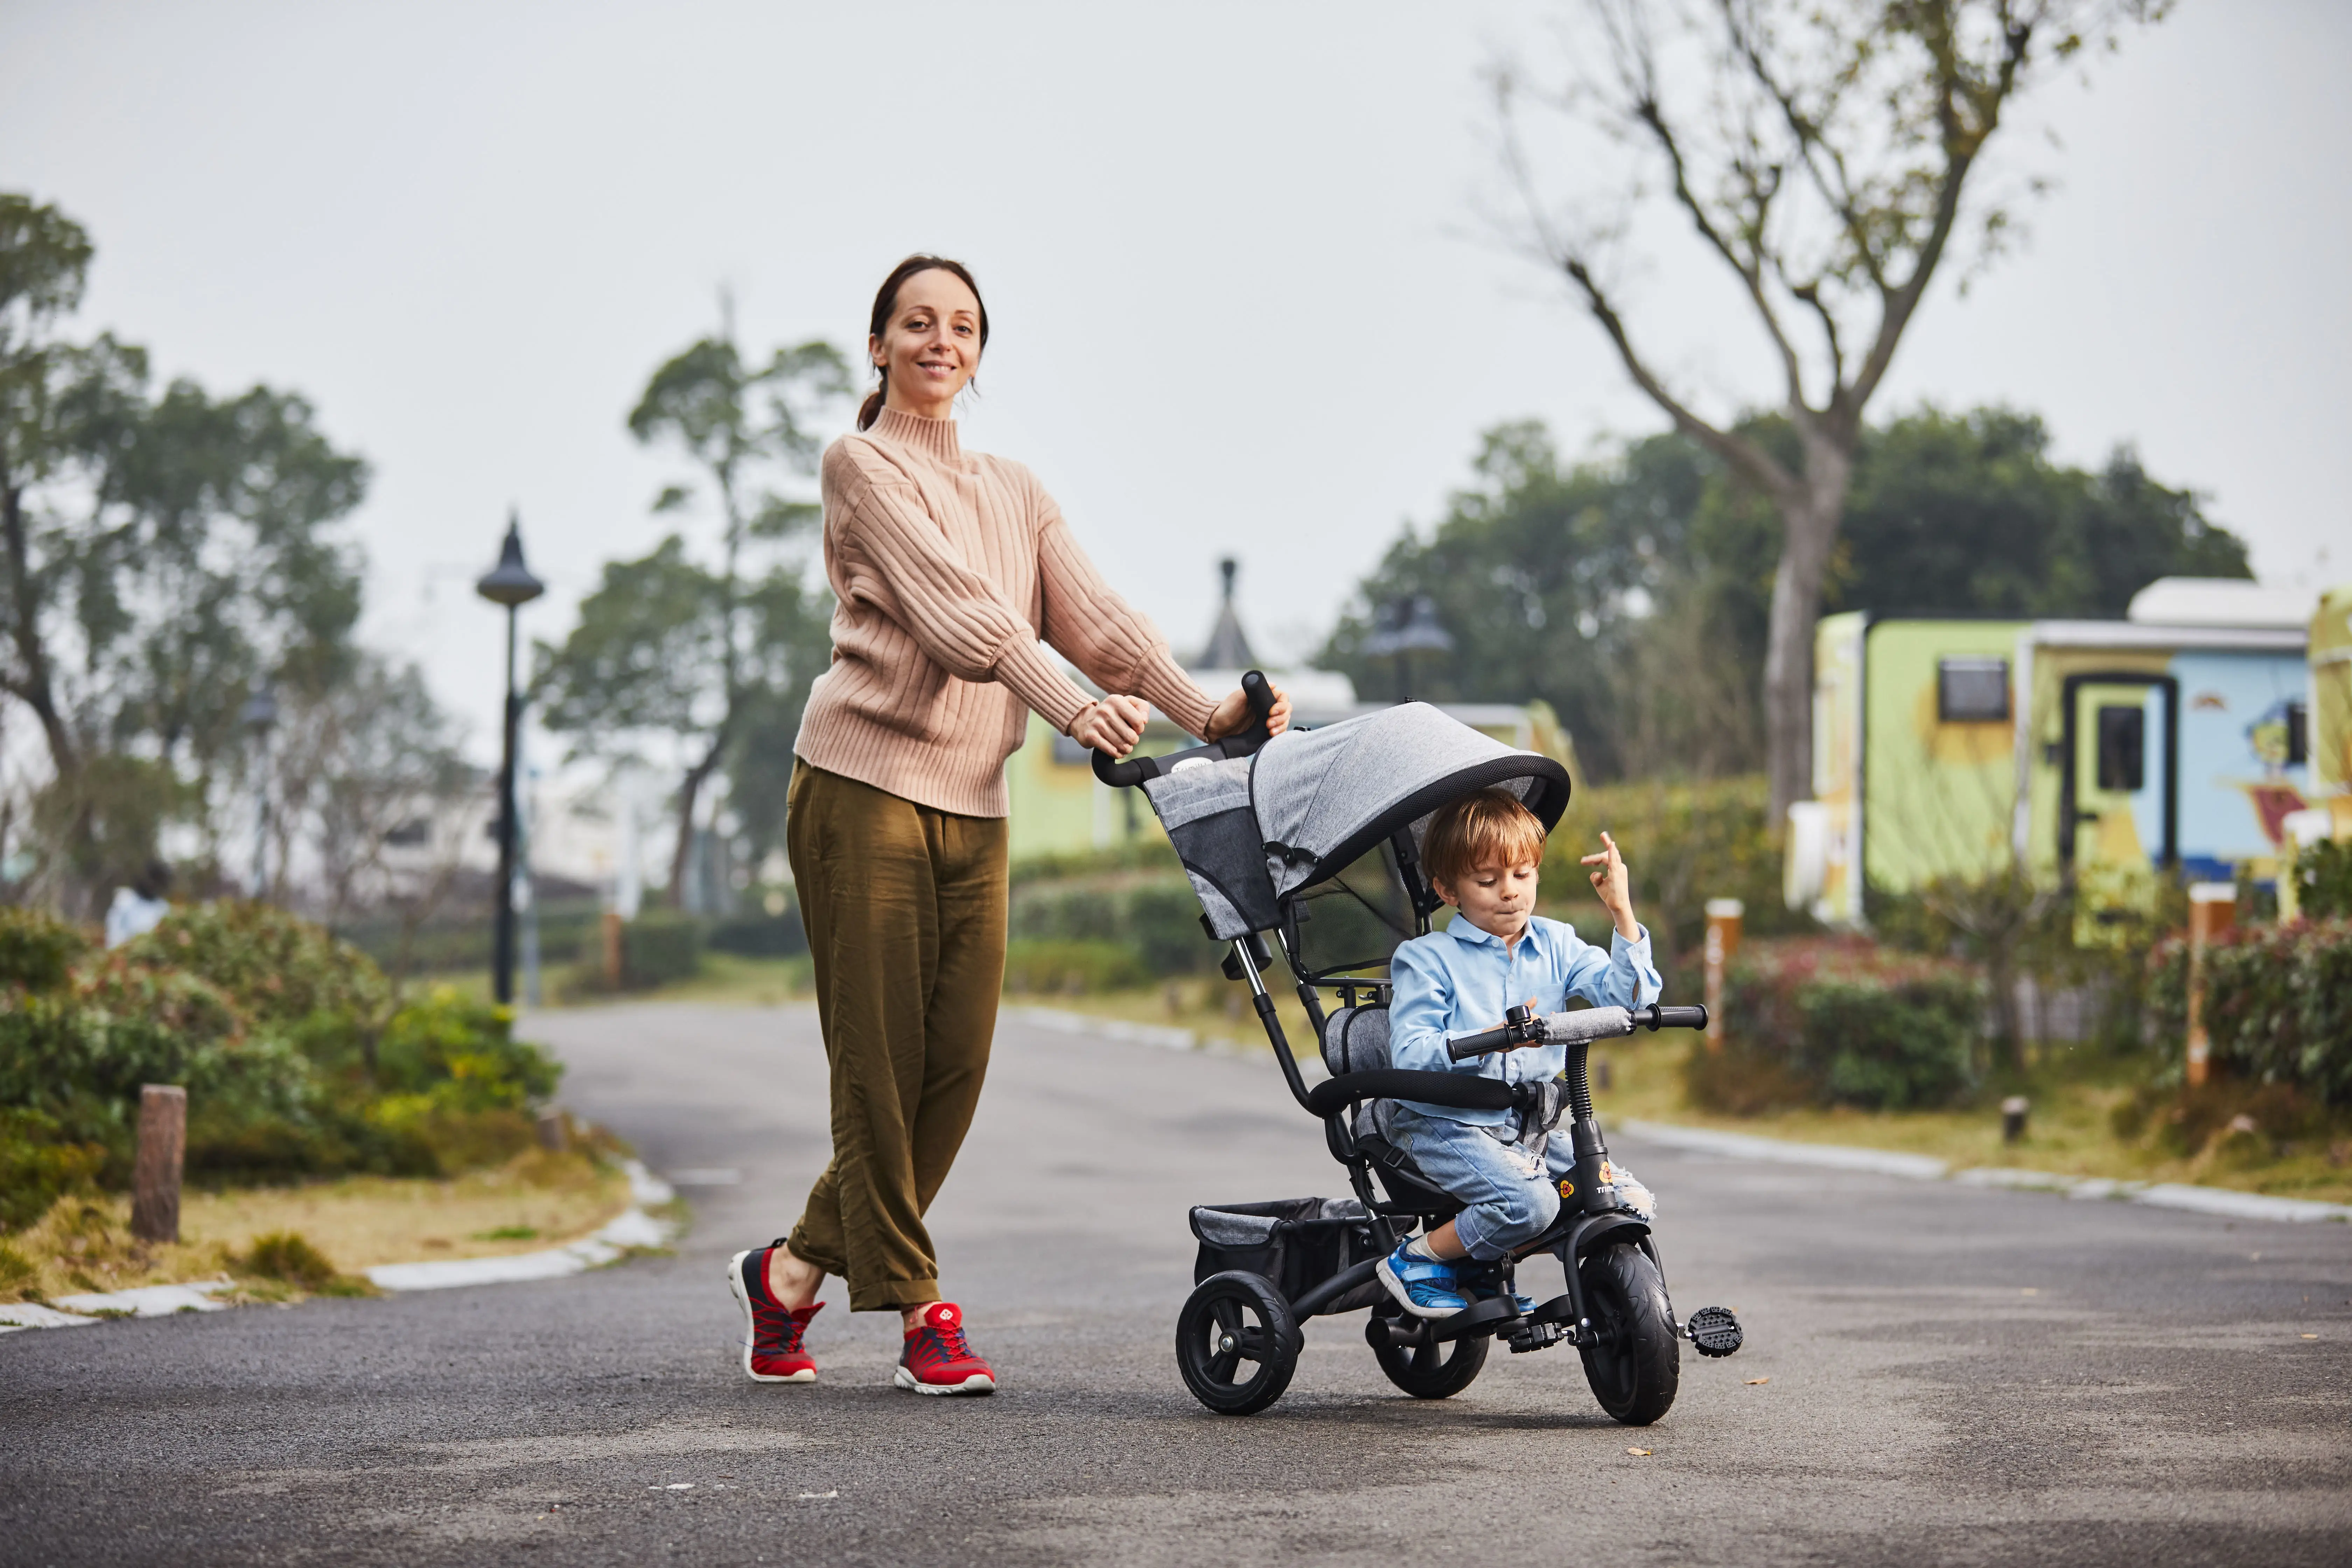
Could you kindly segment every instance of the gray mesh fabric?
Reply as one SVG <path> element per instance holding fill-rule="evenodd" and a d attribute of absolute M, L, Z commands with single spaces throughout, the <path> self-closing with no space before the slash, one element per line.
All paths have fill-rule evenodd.
<path fill-rule="evenodd" d="M 1227 941 L 1272 927 L 1276 920 L 1272 887 L 1266 880 L 1260 838 L 1250 807 L 1250 758 L 1182 763 L 1169 773 L 1145 782 L 1143 787 L 1180 857 L 1217 940 Z"/>
<path fill-rule="evenodd" d="M 1337 1010 L 1327 1017 L 1321 1047 L 1327 1069 L 1334 1076 L 1388 1068 L 1391 1065 L 1390 1055 L 1389 1011 L 1385 1006 L 1362 1005 Z"/>

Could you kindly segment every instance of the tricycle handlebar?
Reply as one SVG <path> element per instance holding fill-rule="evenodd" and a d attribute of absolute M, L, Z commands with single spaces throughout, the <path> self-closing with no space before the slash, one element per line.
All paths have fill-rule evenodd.
<path fill-rule="evenodd" d="M 1275 700 L 1273 689 L 1262 672 L 1252 668 L 1242 676 L 1241 685 L 1254 720 L 1245 729 L 1215 742 L 1158 757 L 1132 756 L 1121 762 L 1098 750 L 1092 752 L 1091 766 L 1097 779 L 1110 787 L 1134 787 L 1151 778 L 1161 776 L 1176 765 L 1192 761 L 1213 761 L 1252 755 L 1271 739 L 1268 721 Z"/>
<path fill-rule="evenodd" d="M 1612 1005 L 1536 1016 L 1520 1008 L 1512 1008 L 1513 1017 L 1502 1026 L 1448 1041 L 1448 1056 L 1454 1060 L 1531 1045 L 1580 1043 L 1630 1035 L 1639 1028 L 1684 1027 L 1704 1030 L 1709 1019 L 1705 1006 L 1665 1006 L 1654 1005 L 1631 1010 Z"/>

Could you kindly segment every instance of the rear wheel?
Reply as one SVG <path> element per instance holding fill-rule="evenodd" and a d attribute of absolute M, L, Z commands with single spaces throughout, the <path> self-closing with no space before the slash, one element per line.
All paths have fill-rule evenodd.
<path fill-rule="evenodd" d="M 1580 1348 L 1589 1384 L 1602 1409 L 1620 1423 L 1644 1426 L 1662 1417 L 1671 1407 L 1678 1389 L 1679 1343 L 1663 1279 L 1653 1261 L 1634 1245 L 1622 1241 L 1604 1244 L 1581 1259 L 1580 1277 L 1596 1342 Z"/>
<path fill-rule="evenodd" d="M 1402 1312 L 1391 1307 L 1375 1308 L 1365 1333 L 1382 1371 L 1397 1387 L 1417 1399 L 1447 1399 L 1468 1386 L 1481 1372 L 1491 1343 L 1491 1336 L 1480 1334 L 1445 1342 L 1400 1347 L 1390 1339 L 1389 1327 L 1402 1319 Z"/>
<path fill-rule="evenodd" d="M 1180 1371 L 1188 1388 L 1211 1411 L 1235 1415 L 1253 1414 L 1275 1403 L 1286 1388 L 1295 1369 L 1300 1339 L 1288 1304 L 1273 1283 L 1251 1272 L 1231 1271 L 1213 1276 L 1198 1286 L 1180 1310 L 1176 1347 Z"/>

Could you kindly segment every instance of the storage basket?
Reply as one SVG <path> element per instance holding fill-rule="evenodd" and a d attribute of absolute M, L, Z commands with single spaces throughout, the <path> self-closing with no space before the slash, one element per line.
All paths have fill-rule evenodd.
<path fill-rule="evenodd" d="M 1340 1271 L 1374 1255 L 1368 1215 L 1356 1198 L 1311 1198 L 1196 1206 L 1190 1211 L 1191 1226 L 1200 1244 L 1195 1270 L 1196 1284 L 1220 1272 L 1242 1270 L 1265 1277 L 1291 1301 Z"/>

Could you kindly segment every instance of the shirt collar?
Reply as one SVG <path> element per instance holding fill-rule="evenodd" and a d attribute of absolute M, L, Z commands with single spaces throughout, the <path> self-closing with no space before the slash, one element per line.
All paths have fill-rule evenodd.
<path fill-rule="evenodd" d="M 1465 945 L 1484 946 L 1508 952 L 1504 939 L 1477 927 L 1458 912 L 1446 928 L 1448 934 Z M 1539 928 L 1532 917 L 1521 938 L 1521 946 L 1538 942 Z"/>

